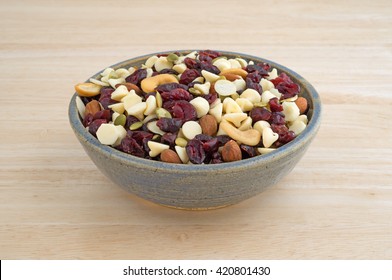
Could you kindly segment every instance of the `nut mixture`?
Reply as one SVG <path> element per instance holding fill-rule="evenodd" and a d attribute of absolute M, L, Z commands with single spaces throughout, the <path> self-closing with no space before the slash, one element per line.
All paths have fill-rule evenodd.
<path fill-rule="evenodd" d="M 76 104 L 84 125 L 102 144 L 111 146 L 121 151 L 140 157 L 171 163 L 213 164 L 236 161 L 268 153 L 291 141 L 305 129 L 308 121 L 307 117 L 308 101 L 300 95 L 300 87 L 285 73 L 280 73 L 266 63 L 255 63 L 239 57 L 227 58 L 216 51 L 204 50 L 184 54 L 178 53 L 163 54 L 149 57 L 140 67 L 114 69 L 108 68 L 102 72 L 99 79 L 92 79 L 88 82 L 78 84 L 74 87 L 77 93 Z"/>

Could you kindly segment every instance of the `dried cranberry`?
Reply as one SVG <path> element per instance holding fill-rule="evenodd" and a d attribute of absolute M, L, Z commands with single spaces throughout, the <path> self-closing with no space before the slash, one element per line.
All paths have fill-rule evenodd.
<path fill-rule="evenodd" d="M 209 140 L 203 142 L 203 149 L 207 155 L 208 154 L 211 155 L 217 151 L 219 147 L 219 143 L 217 138 L 213 138 Z"/>
<path fill-rule="evenodd" d="M 190 101 L 192 98 L 192 96 L 188 91 L 181 88 L 177 88 L 175 89 L 174 89 L 169 92 L 162 92 L 161 95 L 163 101 L 178 100 L 183 100 Z"/>
<path fill-rule="evenodd" d="M 270 123 L 273 124 L 284 125 L 285 123 L 285 117 L 283 113 L 281 112 L 273 112 L 270 119 Z"/>
<path fill-rule="evenodd" d="M 140 144 L 142 144 L 145 139 L 149 140 L 148 141 L 152 139 L 154 135 L 153 133 L 144 131 L 135 131 L 131 132 L 129 131 L 127 135 L 129 135 L 134 139 Z"/>
<path fill-rule="evenodd" d="M 167 144 L 172 147 L 176 146 L 175 145 L 175 141 L 177 137 L 177 133 L 172 133 L 168 132 L 170 133 L 166 133 L 163 135 L 162 136 L 160 140 L 162 142 L 160 143 Z"/>
<path fill-rule="evenodd" d="M 120 146 L 118 148 L 124 152 L 131 154 L 138 157 L 145 157 L 146 153 L 142 144 L 137 143 L 137 142 L 134 138 L 127 136 L 121 141 L 121 142 Z"/>
<path fill-rule="evenodd" d="M 95 112 L 94 119 L 94 120 L 99 119 L 105 119 L 109 122 L 111 119 L 111 114 L 109 109 L 104 109 L 106 110 L 102 110 L 96 113 Z"/>
<path fill-rule="evenodd" d="M 184 60 L 184 62 L 188 69 L 199 69 L 200 67 L 200 62 L 194 59 L 187 57 Z"/>
<path fill-rule="evenodd" d="M 217 137 L 218 141 L 218 145 L 221 146 L 225 145 L 228 141 L 233 140 L 227 135 L 220 135 L 218 136 Z"/>
<path fill-rule="evenodd" d="M 209 141 L 209 140 L 213 139 L 213 137 L 205 134 L 199 134 L 194 137 L 194 138 L 203 142 Z"/>
<path fill-rule="evenodd" d="M 89 126 L 89 132 L 96 137 L 96 133 L 99 128 L 101 125 L 101 124 L 109 122 L 105 119 L 97 119 L 93 121 L 92 121 L 90 125 Z"/>
<path fill-rule="evenodd" d="M 258 73 L 256 74 L 262 77 L 267 77 L 269 75 L 267 71 L 262 66 L 258 65 L 247 65 L 246 69 L 245 70 L 249 73 Z"/>
<path fill-rule="evenodd" d="M 162 74 L 171 74 L 176 75 L 180 74 L 176 71 L 175 70 L 166 68 L 167 69 L 162 69 L 161 71 L 157 72 L 158 71 L 153 72 L 152 76 L 154 76 Z"/>
<path fill-rule="evenodd" d="M 242 154 L 242 158 L 249 158 L 253 157 L 257 155 L 257 151 L 256 148 L 248 145 L 241 144 L 240 147 Z"/>
<path fill-rule="evenodd" d="M 288 131 L 287 133 L 281 136 L 280 136 L 278 140 L 282 143 L 285 144 L 291 141 L 295 138 L 295 133 L 292 131 Z"/>
<path fill-rule="evenodd" d="M 275 87 L 282 95 L 281 99 L 286 99 L 294 96 L 298 94 L 300 90 L 300 88 L 298 84 L 294 83 L 288 75 L 284 73 L 282 73 L 276 78 L 271 80 Z"/>
<path fill-rule="evenodd" d="M 195 79 L 200 76 L 199 72 L 195 69 L 186 69 L 181 75 L 181 77 L 179 81 L 180 84 L 184 84 L 186 85 L 190 83 Z"/>
<path fill-rule="evenodd" d="M 210 105 L 216 101 L 218 96 L 216 93 L 210 93 L 206 95 L 203 95 L 203 97 L 207 100 Z"/>
<path fill-rule="evenodd" d="M 116 90 L 111 87 L 102 87 L 100 91 L 100 98 L 106 97 L 110 97 L 111 95 L 111 94 Z"/>
<path fill-rule="evenodd" d="M 272 98 L 271 100 L 270 98 L 269 105 L 272 112 L 279 112 L 283 111 L 283 107 L 279 102 L 278 98 Z"/>
<path fill-rule="evenodd" d="M 219 152 L 215 152 L 212 156 L 212 158 L 210 162 L 212 164 L 224 163 L 223 162 L 223 160 L 221 154 Z"/>
<path fill-rule="evenodd" d="M 252 72 L 247 75 L 246 80 L 247 82 L 252 83 L 258 83 L 260 82 L 262 77 L 259 73 L 258 71 L 254 71 L 256 72 Z"/>
<path fill-rule="evenodd" d="M 158 120 L 156 124 L 162 131 L 166 132 L 170 132 L 175 133 L 173 132 L 178 132 L 181 127 L 183 123 L 183 121 L 179 118 L 169 118 L 163 117 Z"/>
<path fill-rule="evenodd" d="M 163 84 L 158 86 L 156 89 L 159 93 L 165 92 L 169 92 L 174 89 L 181 88 L 185 90 L 188 90 L 188 87 L 185 85 L 177 83 L 166 83 L 168 84 Z"/>
<path fill-rule="evenodd" d="M 271 117 L 271 112 L 266 109 L 267 108 L 261 107 L 254 107 L 250 112 L 249 116 L 252 118 L 253 123 L 254 123 L 261 120 L 268 121 Z"/>
<path fill-rule="evenodd" d="M 209 61 L 218 57 L 221 56 L 221 53 L 217 51 L 209 50 L 203 50 L 198 52 L 199 56 L 198 57 L 200 61 Z"/>
<path fill-rule="evenodd" d="M 89 126 L 94 119 L 94 116 L 90 113 L 88 114 L 84 117 L 83 122 L 84 127 L 85 127 Z"/>
<path fill-rule="evenodd" d="M 283 124 L 271 124 L 271 127 L 272 131 L 276 133 L 280 136 L 281 136 L 287 133 L 288 132 L 288 128 Z"/>
<path fill-rule="evenodd" d="M 206 157 L 205 150 L 204 152 L 203 146 L 203 142 L 199 140 L 195 139 L 193 139 L 189 141 L 186 146 L 186 151 L 190 161 L 195 164 L 199 164 L 203 163 Z"/>
<path fill-rule="evenodd" d="M 261 63 L 257 63 L 257 67 L 258 66 L 262 67 L 265 71 L 269 71 L 270 69 L 270 65 L 267 63 L 263 62 Z"/>
<path fill-rule="evenodd" d="M 117 103 L 117 101 L 113 100 L 109 97 L 103 97 L 105 98 L 100 98 L 99 101 L 104 109 L 109 109 L 109 107 L 107 106 Z"/>
<path fill-rule="evenodd" d="M 206 61 L 202 61 L 200 64 L 200 69 L 203 70 L 213 73 L 217 75 L 220 73 L 220 70 L 215 66 L 211 63 Z"/>
<path fill-rule="evenodd" d="M 178 118 L 182 120 L 184 122 L 197 119 L 197 113 L 195 108 L 188 102 L 184 100 L 180 100 L 176 101 L 169 101 L 164 103 L 163 107 L 169 111 L 174 118 Z"/>
<path fill-rule="evenodd" d="M 135 84 L 136 85 L 140 85 L 141 80 L 145 79 L 147 76 L 147 70 L 145 69 L 137 69 L 136 71 L 126 78 L 126 82 Z"/>
<path fill-rule="evenodd" d="M 258 83 L 251 82 L 250 80 L 246 80 L 246 86 L 247 88 L 256 90 L 259 94 L 262 94 L 263 91 L 262 86 Z"/>

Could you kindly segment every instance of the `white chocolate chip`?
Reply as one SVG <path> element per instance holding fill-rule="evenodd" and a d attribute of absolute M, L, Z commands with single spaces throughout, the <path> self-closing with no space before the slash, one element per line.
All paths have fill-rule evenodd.
<path fill-rule="evenodd" d="M 165 144 L 160 143 L 153 141 L 148 141 L 147 144 L 150 149 L 149 154 L 151 157 L 155 157 L 159 155 L 159 154 L 165 150 L 170 148 L 170 146 Z"/>
<path fill-rule="evenodd" d="M 202 129 L 200 125 L 195 121 L 188 121 L 184 123 L 182 127 L 182 132 L 187 139 L 190 140 L 194 138 L 197 135 L 202 133 Z"/>
<path fill-rule="evenodd" d="M 120 114 L 123 114 L 125 110 L 124 105 L 124 103 L 120 102 L 121 103 L 117 103 L 109 105 L 108 108 L 112 109 L 115 113 L 116 112 Z"/>
<path fill-rule="evenodd" d="M 271 128 L 267 127 L 265 127 L 262 132 L 262 138 L 263 144 L 265 148 L 269 148 L 277 139 L 278 141 L 279 136 L 278 134 L 273 132 Z"/>
<path fill-rule="evenodd" d="M 115 72 L 119 78 L 124 78 L 124 79 L 129 76 L 130 76 L 130 74 L 128 70 L 124 68 L 120 68 L 116 70 L 115 71 Z"/>
<path fill-rule="evenodd" d="M 128 70 L 131 76 L 136 70 L 136 68 L 132 66 L 132 68 L 131 66 Z"/>
<path fill-rule="evenodd" d="M 140 120 L 143 120 L 144 118 L 144 111 L 146 110 L 147 106 L 146 102 L 141 102 L 139 103 L 138 103 L 129 108 L 126 109 L 128 113 L 128 115 L 130 115 L 134 116 Z"/>
<path fill-rule="evenodd" d="M 259 84 L 262 86 L 262 90 L 264 91 L 269 90 L 273 88 L 275 88 L 274 84 L 270 81 L 264 78 L 262 78 Z"/>
<path fill-rule="evenodd" d="M 153 72 L 152 68 L 147 68 L 146 71 L 147 71 L 146 78 L 148 78 L 152 76 Z"/>
<path fill-rule="evenodd" d="M 136 93 L 134 90 L 131 90 L 130 93 L 121 100 L 124 104 L 124 109 L 128 111 L 128 109 L 137 104 L 142 102 L 142 98 L 138 95 Z"/>
<path fill-rule="evenodd" d="M 146 103 L 146 108 L 143 114 L 147 116 L 155 112 L 157 108 L 156 100 L 155 96 L 151 95 L 147 98 Z"/>
<path fill-rule="evenodd" d="M 200 118 L 208 113 L 209 109 L 210 109 L 208 101 L 205 98 L 201 97 L 197 97 L 193 99 L 189 102 L 189 103 L 193 105 L 193 106 L 196 110 L 197 114 L 197 117 Z"/>
<path fill-rule="evenodd" d="M 241 107 L 237 104 L 238 103 L 231 98 L 229 97 L 227 98 L 225 98 L 222 104 L 223 104 L 223 111 L 226 113 L 242 113 Z"/>
<path fill-rule="evenodd" d="M 111 95 L 111 99 L 118 101 L 120 101 L 129 93 L 127 87 L 125 85 L 121 85 L 113 91 Z"/>
<path fill-rule="evenodd" d="M 219 123 L 221 122 L 223 110 L 223 104 L 221 103 L 219 103 L 217 104 L 209 110 L 209 114 L 215 117 L 216 121 Z"/>
<path fill-rule="evenodd" d="M 236 60 L 240 63 L 241 67 L 242 68 L 247 66 L 248 64 L 246 60 L 242 58 L 236 58 Z"/>
<path fill-rule="evenodd" d="M 217 67 L 220 71 L 222 71 L 226 69 L 230 69 L 231 67 L 231 63 L 225 58 L 219 58 L 213 62 L 213 65 Z"/>
<path fill-rule="evenodd" d="M 301 121 L 305 124 L 308 124 L 308 120 L 307 115 L 303 115 L 305 114 L 301 115 L 296 119 L 297 122 L 297 120 Z"/>
<path fill-rule="evenodd" d="M 157 125 L 157 121 L 152 121 L 148 123 L 146 124 L 148 125 L 146 125 L 149 131 L 155 134 L 163 135 L 167 132 L 162 131 Z"/>
<path fill-rule="evenodd" d="M 227 80 L 219 80 L 215 82 L 214 87 L 215 91 L 221 96 L 229 96 L 235 93 L 236 93 L 236 86 L 231 81 Z"/>
<path fill-rule="evenodd" d="M 105 145 L 113 145 L 117 140 L 119 136 L 118 133 L 118 131 L 115 125 L 114 124 L 110 124 L 104 123 L 105 124 L 101 124 L 96 133 L 97 137 L 100 142 L 101 143 Z"/>
<path fill-rule="evenodd" d="M 114 69 L 109 67 L 110 68 L 107 68 L 100 74 L 102 77 L 107 76 L 112 72 L 114 71 Z"/>
<path fill-rule="evenodd" d="M 81 118 L 84 118 L 85 114 L 85 106 L 83 102 L 79 96 L 77 95 L 75 100 L 76 102 L 76 106 L 78 110 L 79 114 Z"/>
<path fill-rule="evenodd" d="M 293 131 L 295 135 L 298 135 L 303 132 L 306 127 L 306 124 L 302 121 L 297 119 L 297 120 L 292 123 L 289 127 L 289 130 Z"/>
<path fill-rule="evenodd" d="M 213 108 L 219 104 L 222 103 L 221 99 L 219 98 L 217 98 L 214 102 L 210 104 L 210 108 L 212 109 Z"/>
<path fill-rule="evenodd" d="M 282 94 L 275 88 L 272 88 L 268 90 L 273 94 L 280 100 Z"/>
<path fill-rule="evenodd" d="M 176 71 L 177 73 L 182 74 L 187 68 L 187 66 L 183 63 L 179 63 L 181 64 L 177 64 L 172 67 L 172 69 Z"/>
<path fill-rule="evenodd" d="M 110 84 L 112 88 L 117 88 L 115 87 L 118 83 L 119 84 L 125 83 L 125 79 L 123 78 L 119 78 L 115 79 L 108 79 L 108 83 Z"/>
<path fill-rule="evenodd" d="M 257 103 L 261 101 L 261 97 L 259 93 L 256 90 L 252 89 L 246 89 L 245 92 L 244 90 L 240 96 L 242 98 L 248 99 L 250 101 L 254 104 L 255 103 Z"/>
<path fill-rule="evenodd" d="M 202 70 L 201 72 L 202 76 L 206 79 L 205 80 L 211 83 L 215 82 L 216 81 L 220 78 L 219 76 L 215 74 L 205 70 Z"/>
<path fill-rule="evenodd" d="M 123 126 L 121 125 L 117 125 L 116 127 L 115 125 L 117 135 L 118 137 L 116 141 L 113 145 L 113 146 L 117 146 L 120 145 L 122 140 L 126 137 L 127 133 L 127 132 Z"/>
<path fill-rule="evenodd" d="M 267 123 L 269 122 L 262 120 L 260 120 L 256 122 L 253 126 L 253 128 L 257 130 L 261 133 L 263 133 L 263 129 L 267 127 L 269 128 L 271 127 L 270 123 Z"/>
<path fill-rule="evenodd" d="M 275 98 L 277 97 L 268 90 L 267 90 L 263 92 L 261 96 L 261 102 L 265 104 L 267 104 L 270 100 L 271 99 Z"/>
<path fill-rule="evenodd" d="M 273 148 L 257 148 L 258 151 L 261 155 L 269 153 L 277 149 Z"/>
<path fill-rule="evenodd" d="M 295 121 L 299 116 L 300 115 L 300 111 L 298 107 L 295 103 L 296 102 L 284 102 L 282 103 L 283 109 L 283 113 L 285 116 L 285 120 L 289 122 L 291 121 Z"/>
<path fill-rule="evenodd" d="M 186 151 L 186 148 L 184 147 L 179 146 L 175 146 L 175 149 L 179 157 L 183 163 L 188 163 L 189 161 L 189 157 Z"/>
<path fill-rule="evenodd" d="M 146 68 L 152 68 L 157 60 L 158 60 L 158 57 L 154 55 L 154 56 L 149 57 L 144 64 Z"/>
<path fill-rule="evenodd" d="M 240 97 L 235 100 L 236 102 L 240 107 L 243 112 L 247 112 L 251 110 L 252 110 L 253 106 L 253 104 L 249 99 L 243 98 Z"/>
<path fill-rule="evenodd" d="M 190 53 L 185 56 L 186 57 L 188 57 L 192 59 L 196 59 L 196 55 L 198 54 L 197 51 L 194 51 Z"/>
<path fill-rule="evenodd" d="M 157 59 L 154 65 L 155 69 L 159 72 L 165 69 L 171 69 L 173 67 L 173 63 L 168 61 L 167 58 L 162 56 Z"/>
<path fill-rule="evenodd" d="M 228 61 L 230 62 L 231 66 L 230 68 L 242 68 L 242 67 L 239 61 L 235 59 L 229 59 Z"/>
<path fill-rule="evenodd" d="M 231 113 L 223 115 L 223 119 L 224 119 L 229 122 L 230 122 L 236 126 L 238 128 L 241 124 L 241 122 L 247 118 L 247 114 L 245 113 Z"/>
<path fill-rule="evenodd" d="M 236 87 L 236 91 L 244 91 L 246 88 L 246 81 L 242 78 L 240 78 L 235 80 L 234 79 L 233 83 Z"/>
<path fill-rule="evenodd" d="M 207 82 L 203 84 L 196 84 L 195 83 L 194 88 L 197 90 L 201 93 L 205 95 L 209 94 L 209 92 L 211 84 L 210 82 Z"/>
<path fill-rule="evenodd" d="M 267 79 L 270 80 L 274 79 L 278 77 L 278 73 L 276 68 L 273 68 L 271 72 L 268 73 L 269 75 Z"/>

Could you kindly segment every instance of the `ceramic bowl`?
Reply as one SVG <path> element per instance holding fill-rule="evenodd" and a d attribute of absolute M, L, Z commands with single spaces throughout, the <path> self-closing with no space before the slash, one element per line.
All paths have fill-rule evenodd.
<path fill-rule="evenodd" d="M 302 94 L 309 102 L 310 108 L 307 113 L 309 122 L 305 130 L 291 142 L 268 154 L 230 163 L 197 165 L 191 164 L 172 164 L 136 157 L 117 150 L 109 146 L 103 145 L 84 128 L 78 113 L 75 100 L 76 94 L 72 97 L 69 107 L 69 120 L 77 138 L 88 155 L 103 174 L 116 184 L 132 194 L 155 203 L 171 207 L 185 209 L 210 209 L 222 207 L 238 203 L 259 194 L 268 187 L 274 185 L 291 171 L 302 157 L 317 133 L 320 124 L 321 106 L 319 95 L 313 87 L 302 77 L 290 69 L 269 60 L 245 54 L 221 51 L 223 55 L 229 58 L 238 56 L 256 62 L 267 62 L 273 67 L 288 74 L 292 80 L 300 85 Z M 139 66 L 154 53 L 134 58 L 109 66 L 115 69 L 123 67 Z M 100 71 L 92 78 L 98 78 Z M 191 51 L 182 50 L 183 54 Z"/>

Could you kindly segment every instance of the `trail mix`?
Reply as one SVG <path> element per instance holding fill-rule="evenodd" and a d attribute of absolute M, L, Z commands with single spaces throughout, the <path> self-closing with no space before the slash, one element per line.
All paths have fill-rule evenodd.
<path fill-rule="evenodd" d="M 84 125 L 101 143 L 135 156 L 172 163 L 213 164 L 240 160 L 268 153 L 291 141 L 306 128 L 308 104 L 307 100 L 300 96 L 300 87 L 290 79 L 288 75 L 273 68 L 268 63 L 255 63 L 239 57 L 228 59 L 215 50 L 193 51 L 186 54 L 177 53 L 163 54 L 149 57 L 140 67 L 114 69 L 108 68 L 103 71 L 98 79 L 92 79 L 88 82 L 78 84 L 74 87 L 77 93 L 76 104 Z"/>

